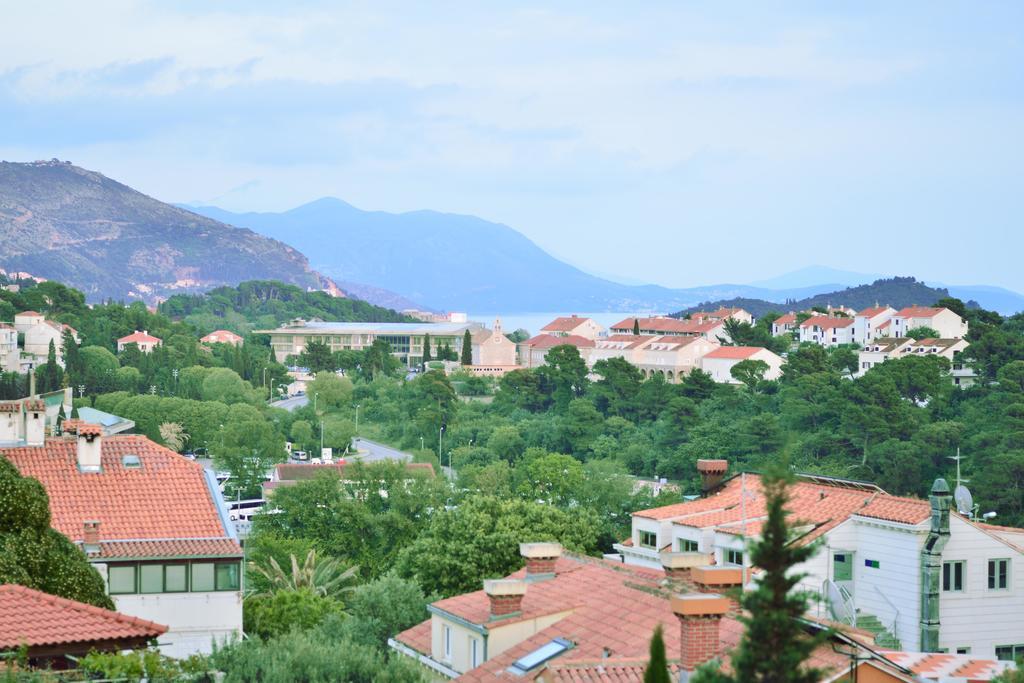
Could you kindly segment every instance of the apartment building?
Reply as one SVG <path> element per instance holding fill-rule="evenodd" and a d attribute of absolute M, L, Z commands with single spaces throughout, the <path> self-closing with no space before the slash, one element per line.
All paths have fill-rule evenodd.
<path fill-rule="evenodd" d="M 209 651 L 213 642 L 242 635 L 242 552 L 212 473 L 140 435 L 105 436 L 100 425 L 65 419 L 61 437 L 44 436 L 45 406 L 37 399 L 15 403 L 0 403 L 0 430 L 11 429 L 7 415 L 26 422 L 13 428 L 15 438 L 0 433 L 0 453 L 24 475 L 36 478 L 48 492 L 53 527 L 78 545 L 104 579 L 119 613 L 168 626 L 157 642 L 162 653 L 177 657 Z"/>
<path fill-rule="evenodd" d="M 799 325 L 799 339 L 801 343 L 813 343 L 828 347 L 853 343 L 853 333 L 854 319 L 847 317 L 838 317 L 827 315 L 816 315 L 807 319 Z"/>
<path fill-rule="evenodd" d="M 0 367 L 3 371 L 24 373 L 47 361 L 51 342 L 54 347 L 58 364 L 63 365 L 63 348 L 65 332 L 69 332 L 76 343 L 80 342 L 78 332 L 69 325 L 46 319 L 43 314 L 33 311 L 27 311 L 16 314 L 13 325 L 0 322 Z M 19 348 L 19 334 L 23 340 Z"/>
<path fill-rule="evenodd" d="M 639 318 L 627 318 L 609 327 L 610 336 L 634 334 L 635 329 L 639 326 L 639 334 L 649 336 L 699 336 L 713 342 L 718 342 L 720 337 L 728 341 L 723 320 L 712 319 L 700 320 L 685 320 L 663 316 Z"/>
<path fill-rule="evenodd" d="M 858 353 L 858 375 L 862 375 L 873 366 L 890 359 L 917 356 L 937 356 L 945 358 L 955 365 L 954 385 L 968 387 L 975 377 L 974 372 L 960 361 L 957 355 L 969 347 L 970 343 L 963 339 L 949 339 L 929 338 L 918 340 L 907 338 L 895 338 L 881 337 L 869 343 Z"/>
<path fill-rule="evenodd" d="M 603 339 L 599 339 L 585 356 L 588 367 L 593 368 L 598 361 L 619 357 L 638 368 L 645 379 L 650 379 L 658 376 L 670 383 L 678 383 L 694 369 L 700 367 L 701 358 L 720 346 L 717 344 L 699 336 L 615 334 Z"/>
<path fill-rule="evenodd" d="M 556 346 L 567 345 L 575 347 L 585 359 L 589 357 L 589 351 L 594 348 L 596 344 L 594 339 L 576 335 L 561 336 L 547 333 L 541 333 L 517 345 L 517 363 L 524 368 L 535 368 L 546 364 L 546 357 L 549 351 Z"/>
<path fill-rule="evenodd" d="M 714 381 L 721 383 L 740 384 L 739 380 L 733 378 L 731 371 L 734 366 L 743 361 L 750 360 L 760 360 L 769 365 L 763 379 L 776 380 L 781 376 L 781 370 L 784 360 L 772 351 L 761 347 L 745 347 L 723 346 L 712 350 L 701 357 L 700 362 L 701 369 L 710 375 Z"/>
<path fill-rule="evenodd" d="M 852 336 L 853 342 L 863 346 L 867 345 L 880 336 L 886 336 L 882 332 L 884 324 L 888 323 L 896 312 L 891 306 L 876 306 L 863 309 L 855 314 Z M 883 329 L 887 330 L 888 326 Z"/>
<path fill-rule="evenodd" d="M 772 336 L 779 336 L 793 333 L 793 331 L 798 329 L 797 313 L 791 311 L 784 314 L 772 321 Z"/>
<path fill-rule="evenodd" d="M 574 315 L 558 317 L 540 329 L 540 334 L 561 337 L 577 336 L 593 341 L 603 334 L 604 328 L 591 318 Z"/>
<path fill-rule="evenodd" d="M 689 319 L 699 322 L 705 322 L 710 321 L 723 322 L 728 319 L 733 319 L 739 322 L 754 325 L 754 317 L 748 312 L 741 308 L 731 308 L 721 307 L 714 311 L 699 311 L 691 314 Z"/>
<path fill-rule="evenodd" d="M 935 330 L 940 338 L 948 338 L 957 339 L 965 337 L 968 331 L 968 323 L 962 319 L 959 315 L 947 308 L 933 307 L 911 306 L 898 311 L 891 316 L 890 327 L 890 336 L 900 337 L 907 336 L 907 332 L 916 328 L 926 327 Z"/>
<path fill-rule="evenodd" d="M 877 644 L 888 648 L 970 655 L 1009 661 L 1024 655 L 1024 622 L 1018 617 L 1024 608 L 1024 530 L 991 525 L 975 519 L 970 510 L 957 510 L 946 481 L 936 479 L 929 501 L 891 495 L 869 483 L 806 475 L 791 487 L 788 508 L 802 544 L 817 540 L 821 550 L 796 570 L 807 574 L 800 587 L 821 595 L 818 608 L 822 616 L 875 631 Z M 660 567 L 662 550 L 693 553 L 689 561 L 741 569 L 748 584 L 750 561 L 746 540 L 755 538 L 767 512 L 759 475 L 745 473 L 726 479 L 728 464 L 725 460 L 704 460 L 697 462 L 705 493 L 701 499 L 633 513 L 631 537 L 614 547 L 627 564 L 651 568 Z"/>

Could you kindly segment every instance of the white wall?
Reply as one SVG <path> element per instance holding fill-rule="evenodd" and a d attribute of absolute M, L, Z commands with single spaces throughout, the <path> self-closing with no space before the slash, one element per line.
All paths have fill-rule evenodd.
<path fill-rule="evenodd" d="M 1024 645 L 1024 556 L 1001 541 L 979 530 L 954 514 L 950 519 L 951 537 L 943 552 L 943 561 L 966 560 L 965 590 L 961 592 L 941 592 L 940 597 L 940 647 L 955 653 L 957 647 L 971 647 L 971 654 L 986 657 L 994 657 L 996 645 Z M 1009 590 L 989 590 L 987 586 L 987 560 L 1010 558 Z"/>
<path fill-rule="evenodd" d="M 174 657 L 184 657 L 198 652 L 209 653 L 214 639 L 220 642 L 232 636 L 241 636 L 242 622 L 242 592 L 232 591 L 202 593 L 174 593 L 117 595 L 111 596 L 119 612 L 169 626 L 170 630 L 157 640 L 162 653 Z"/>

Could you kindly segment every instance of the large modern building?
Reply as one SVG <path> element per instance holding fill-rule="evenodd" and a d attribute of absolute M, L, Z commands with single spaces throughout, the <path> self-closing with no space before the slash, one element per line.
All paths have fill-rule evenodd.
<path fill-rule="evenodd" d="M 440 323 L 314 322 L 297 319 L 277 329 L 257 331 L 269 335 L 276 358 L 279 362 L 284 362 L 288 356 L 300 354 L 308 343 L 315 341 L 328 345 L 332 351 L 365 349 L 370 347 L 376 339 L 382 339 L 390 344 L 393 354 L 409 366 L 416 365 L 422 361 L 424 336 L 429 335 L 432 355 L 436 355 L 436 348 L 441 345 L 447 345 L 460 354 L 465 331 L 469 330 L 472 334 L 481 330 L 482 326 L 477 323 Z"/>

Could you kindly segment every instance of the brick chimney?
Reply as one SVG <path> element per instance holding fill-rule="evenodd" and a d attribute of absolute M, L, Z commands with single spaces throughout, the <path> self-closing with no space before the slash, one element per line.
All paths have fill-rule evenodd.
<path fill-rule="evenodd" d="M 526 569 L 527 581 L 535 581 L 555 577 L 555 567 L 557 560 L 562 555 L 562 548 L 559 543 L 551 542 L 537 542 L 535 543 L 520 543 L 520 552 L 526 563 Z"/>
<path fill-rule="evenodd" d="M 680 662 L 683 673 L 680 680 L 685 681 L 698 666 L 721 656 L 722 648 L 719 629 L 721 619 L 729 610 L 729 600 L 721 595 L 699 593 L 674 596 L 671 602 L 672 609 L 680 623 Z"/>
<path fill-rule="evenodd" d="M 522 603 L 527 587 L 527 582 L 517 579 L 495 579 L 484 581 L 484 591 L 488 596 L 490 608 L 490 619 L 496 619 L 520 613 L 522 608 Z"/>
<path fill-rule="evenodd" d="M 79 422 L 77 426 L 77 462 L 79 470 L 83 472 L 99 472 L 101 468 L 101 458 L 102 428 L 98 425 Z"/>
<path fill-rule="evenodd" d="M 702 492 L 706 493 L 715 488 L 719 485 L 725 476 L 728 470 L 728 461 L 721 459 L 699 459 L 697 462 L 697 469 L 701 479 L 702 487 Z"/>
<path fill-rule="evenodd" d="M 92 520 L 83 522 L 83 549 L 86 554 L 91 557 L 99 554 L 101 549 L 100 546 L 100 538 L 99 533 L 100 525 L 99 521 Z"/>

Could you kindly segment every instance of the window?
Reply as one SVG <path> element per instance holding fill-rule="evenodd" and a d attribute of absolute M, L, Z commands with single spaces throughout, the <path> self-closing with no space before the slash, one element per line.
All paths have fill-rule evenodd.
<path fill-rule="evenodd" d="M 724 552 L 726 564 L 737 565 L 743 566 L 743 551 L 727 549 Z"/>
<path fill-rule="evenodd" d="M 193 592 L 203 592 L 215 590 L 215 578 L 214 569 L 215 565 L 212 563 L 194 563 L 191 567 L 191 583 Z"/>
<path fill-rule="evenodd" d="M 187 581 L 187 565 L 183 564 L 169 565 L 164 567 L 164 592 L 184 592 L 188 590 Z"/>
<path fill-rule="evenodd" d="M 996 559 L 988 561 L 988 588 L 996 590 L 1007 589 L 1009 582 L 1009 559 Z"/>
<path fill-rule="evenodd" d="M 470 645 L 470 664 L 472 668 L 476 668 L 479 664 L 479 640 L 475 638 L 469 637 Z"/>
<path fill-rule="evenodd" d="M 157 564 L 148 564 L 139 566 L 140 574 L 140 593 L 158 593 L 163 592 L 163 565 Z"/>
<path fill-rule="evenodd" d="M 443 639 L 444 657 L 446 660 L 450 660 L 452 655 L 451 630 L 448 625 L 443 625 Z"/>
<path fill-rule="evenodd" d="M 1019 658 L 1024 657 L 1024 644 L 1019 644 L 1015 645 L 1008 645 L 996 646 L 995 649 L 996 659 L 1003 661 L 1015 661 Z"/>
<path fill-rule="evenodd" d="M 135 565 L 110 565 L 108 569 L 108 585 L 110 594 L 127 594 L 136 592 L 136 569 Z"/>
<path fill-rule="evenodd" d="M 680 552 L 697 552 L 699 548 L 699 543 L 695 541 L 683 539 L 679 539 L 678 543 L 678 547 Z"/>
<path fill-rule="evenodd" d="M 646 531 L 639 531 L 639 546 L 647 548 L 657 548 L 657 533 Z"/>
<path fill-rule="evenodd" d="M 956 653 L 959 654 L 970 654 L 972 648 L 968 647 L 959 647 L 957 648 L 956 649 Z"/>
<path fill-rule="evenodd" d="M 240 565 L 237 563 L 220 563 L 216 565 L 216 590 L 221 591 L 239 590 L 240 586 Z"/>
<path fill-rule="evenodd" d="M 960 592 L 964 590 L 965 561 L 952 561 L 943 563 L 942 590 L 949 592 Z"/>

